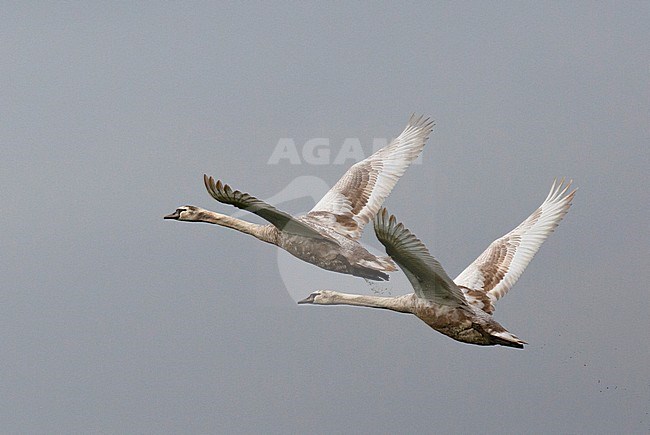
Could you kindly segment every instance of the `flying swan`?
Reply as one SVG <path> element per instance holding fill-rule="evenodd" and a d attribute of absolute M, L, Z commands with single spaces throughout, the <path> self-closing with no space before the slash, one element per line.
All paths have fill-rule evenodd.
<path fill-rule="evenodd" d="M 254 213 L 271 223 L 266 225 L 259 225 L 190 205 L 180 207 L 173 213 L 163 218 L 182 221 L 210 223 L 232 228 L 255 237 L 262 241 L 276 245 L 298 258 L 327 270 L 353 275 L 373 280 L 388 280 L 387 272 L 395 271 L 396 267 L 390 257 L 372 255 L 358 242 L 364 227 L 375 215 L 409 165 L 421 152 L 432 130 L 434 123 L 426 117 L 412 115 L 404 131 L 388 145 L 365 159 L 353 165 L 343 176 L 306 215 L 294 217 L 246 193 L 231 189 L 228 185 L 204 175 L 204 183 L 211 196 L 218 201 Z"/>
<path fill-rule="evenodd" d="M 558 185 L 555 181 L 547 198 L 537 210 L 511 232 L 491 243 L 487 249 L 453 281 L 449 277 L 440 264 L 429 252 L 422 242 L 392 216 L 388 217 L 386 209 L 382 208 L 374 219 L 375 233 L 387 252 L 401 268 L 414 288 L 414 293 L 396 297 L 384 297 L 349 294 L 326 290 L 317 291 L 298 303 L 303 304 L 366 306 L 413 314 L 437 331 L 458 341 L 479 345 L 498 345 L 522 348 L 527 343 L 509 332 L 492 318 L 496 301 L 505 295 L 516 282 L 541 245 L 567 213 L 576 190 L 566 194 L 572 182 L 564 186 L 563 179 Z"/>

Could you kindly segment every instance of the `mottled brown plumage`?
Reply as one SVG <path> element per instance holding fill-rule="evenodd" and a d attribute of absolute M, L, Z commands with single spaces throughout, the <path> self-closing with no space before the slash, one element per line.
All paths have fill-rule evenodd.
<path fill-rule="evenodd" d="M 358 276 L 374 280 L 388 280 L 387 272 L 395 271 L 396 267 L 389 257 L 373 255 L 358 242 L 364 227 L 372 218 L 412 161 L 420 154 L 432 130 L 433 122 L 428 119 L 412 116 L 404 131 L 388 145 L 364 160 L 353 165 L 308 214 L 294 217 L 251 195 L 233 189 L 219 181 L 204 175 L 204 183 L 210 195 L 218 201 L 254 213 L 268 221 L 270 225 L 243 224 L 237 219 L 191 206 L 182 207 L 166 218 L 171 219 L 206 222 L 234 228 L 252 235 L 262 240 L 279 246 L 298 258 L 327 270 Z"/>
<path fill-rule="evenodd" d="M 566 194 L 570 183 L 564 188 L 563 181 L 558 184 L 554 183 L 546 200 L 529 218 L 508 234 L 492 243 L 489 248 L 453 282 L 439 263 L 429 252 L 422 242 L 384 209 L 380 210 L 375 219 L 375 233 L 387 252 L 404 272 L 414 289 L 414 293 L 396 297 L 383 297 L 347 294 L 325 290 L 315 292 L 299 303 L 330 305 L 340 304 L 373 307 L 414 314 L 432 328 L 458 341 L 480 345 L 498 345 L 521 348 L 527 343 L 513 335 L 493 319 L 494 303 L 512 287 L 543 242 L 567 212 L 575 193 Z"/>
<path fill-rule="evenodd" d="M 568 193 L 571 183 L 565 184 L 564 179 L 554 182 L 546 199 L 533 213 L 512 231 L 491 243 L 487 249 L 454 280 L 457 285 L 484 292 L 491 300 L 493 304 L 510 290 L 542 244 L 567 213 L 577 189 Z"/>

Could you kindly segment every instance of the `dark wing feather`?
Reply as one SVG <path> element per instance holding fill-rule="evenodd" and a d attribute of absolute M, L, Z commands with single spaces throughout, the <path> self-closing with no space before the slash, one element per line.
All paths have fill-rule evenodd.
<path fill-rule="evenodd" d="M 281 231 L 290 234 L 312 238 L 329 240 L 335 242 L 330 238 L 325 236 L 316 230 L 288 214 L 277 209 L 269 204 L 250 195 L 236 190 L 232 190 L 230 186 L 214 179 L 204 174 L 204 181 L 206 189 L 213 198 L 222 203 L 231 205 L 258 215 L 272 224 Z"/>
<path fill-rule="evenodd" d="M 402 224 L 397 222 L 394 216 L 388 217 L 387 209 L 383 208 L 375 215 L 374 224 L 375 233 L 380 242 L 385 246 L 387 254 L 397 263 L 404 272 L 414 288 L 416 295 L 420 298 L 432 301 L 439 304 L 451 306 L 467 305 L 463 292 L 454 283 L 444 270 L 440 264 L 429 252 L 423 243 Z"/>

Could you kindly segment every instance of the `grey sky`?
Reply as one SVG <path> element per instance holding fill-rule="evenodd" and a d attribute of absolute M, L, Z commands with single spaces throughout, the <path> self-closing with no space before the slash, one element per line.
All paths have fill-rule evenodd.
<path fill-rule="evenodd" d="M 308 433 L 458 433 L 645 433 L 650 430 L 649 263 L 650 3 L 642 2 L 441 3 L 95 3 L 3 2 L 0 17 L 0 177 L 3 211 L 0 215 L 1 274 L 0 335 L 0 425 L 6 433 Z M 298 148 L 311 138 L 328 138 L 334 156 L 347 138 L 356 138 L 369 153 L 374 138 L 396 137 L 413 111 L 433 117 L 437 124 L 419 165 L 412 166 L 385 203 L 424 243 L 454 277 L 492 241 L 517 225 L 543 201 L 554 177 L 569 176 L 580 190 L 568 215 L 541 249 L 513 290 L 497 304 L 496 320 L 531 344 L 523 351 L 463 345 L 440 335 L 412 316 L 352 307 L 296 306 L 282 278 L 279 263 L 277 249 L 229 229 L 162 220 L 179 205 L 192 204 L 227 213 L 235 211 L 210 199 L 201 182 L 204 172 L 263 199 L 275 195 L 300 176 L 315 175 L 331 186 L 349 165 L 266 164 L 280 138 L 293 138 Z M 299 276 L 305 280 L 304 296 L 329 283 L 314 266 Z M 291 213 L 311 208 L 314 200 L 302 197 L 280 206 Z M 391 292 L 410 293 L 410 287 L 395 288 L 403 278 L 393 273 Z M 378 249 L 371 230 L 363 239 Z M 357 292 L 370 291 L 359 278 Z"/>

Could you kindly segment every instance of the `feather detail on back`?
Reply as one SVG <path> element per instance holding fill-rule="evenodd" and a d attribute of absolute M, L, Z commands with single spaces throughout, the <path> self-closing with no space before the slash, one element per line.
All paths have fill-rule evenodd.
<path fill-rule="evenodd" d="M 367 158 L 353 165 L 307 215 L 317 220 L 327 221 L 332 229 L 355 240 L 359 239 L 364 227 L 375 215 L 400 178 L 411 163 L 421 152 L 429 135 L 432 131 L 434 123 L 427 118 L 412 115 L 404 131 L 387 146 L 379 150 Z"/>
<path fill-rule="evenodd" d="M 374 224 L 375 233 L 379 241 L 385 246 L 387 254 L 399 265 L 413 286 L 416 294 L 419 298 L 432 301 L 438 304 L 456 307 L 467 304 L 463 293 L 450 278 L 439 263 L 429 252 L 422 242 L 392 216 L 389 217 L 386 209 L 382 208 L 375 217 Z"/>
<path fill-rule="evenodd" d="M 454 280 L 459 287 L 463 288 L 466 294 L 474 294 L 477 299 L 481 299 L 477 292 L 483 292 L 492 302 L 483 310 L 491 314 L 494 309 L 493 304 L 507 293 L 517 281 L 541 245 L 554 230 L 568 211 L 577 188 L 567 194 L 571 181 L 564 185 L 564 178 L 558 183 L 554 181 L 549 194 L 540 207 L 512 231 L 491 243 L 487 249 Z"/>

